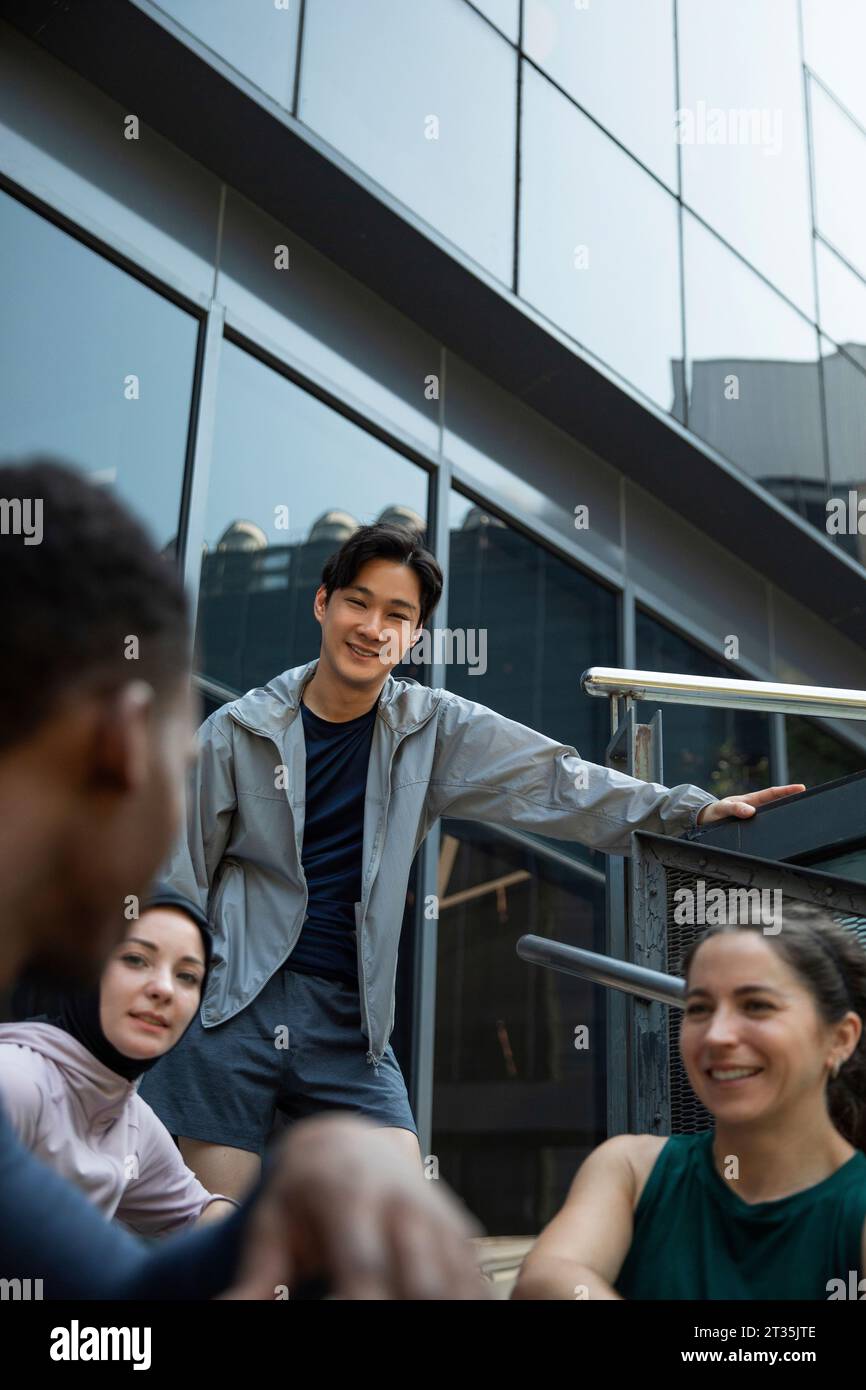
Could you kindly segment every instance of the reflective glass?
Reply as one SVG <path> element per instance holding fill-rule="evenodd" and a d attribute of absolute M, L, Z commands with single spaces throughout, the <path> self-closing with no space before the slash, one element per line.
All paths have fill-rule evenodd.
<path fill-rule="evenodd" d="M 471 475 L 491 501 L 499 502 L 529 525 L 549 526 L 571 544 L 578 543 L 582 559 L 592 555 L 613 566 L 621 566 L 620 474 L 513 394 L 506 391 L 452 353 L 447 355 L 443 443 L 443 453 Z"/>
<path fill-rule="evenodd" d="M 816 83 L 810 82 L 816 220 L 817 228 L 861 275 L 866 275 L 866 135 Z"/>
<path fill-rule="evenodd" d="M 682 358 L 676 201 L 536 70 L 524 64 L 519 285 L 519 293 L 595 355 L 668 411 L 674 403 L 674 369 Z"/>
<path fill-rule="evenodd" d="M 655 705 L 646 702 L 637 706 L 639 722 L 648 723 L 660 707 L 662 714 L 663 774 L 667 787 L 689 782 L 719 797 L 756 790 L 770 785 L 770 739 L 769 716 L 755 712 L 673 704 Z M 636 617 L 637 669 L 721 678 L 739 674 L 639 608 Z"/>
<path fill-rule="evenodd" d="M 683 199 L 810 316 L 814 316 L 808 165 L 796 0 L 678 0 L 680 95 L 676 137 L 682 148 Z"/>
<path fill-rule="evenodd" d="M 866 369 L 866 281 L 849 269 L 820 239 L 816 237 L 816 253 L 820 315 L 819 320 L 822 328 Z"/>
<path fill-rule="evenodd" d="M 434 388 L 440 372 L 440 345 L 421 328 L 281 224 L 229 188 L 225 201 L 217 295 L 244 335 L 287 357 L 304 374 L 317 374 L 336 397 L 361 403 L 365 415 L 382 415 L 387 422 L 411 434 L 430 450 L 438 449 L 440 402 Z"/>
<path fill-rule="evenodd" d="M 802 782 L 809 788 L 866 769 L 866 754 L 837 738 L 814 719 L 802 716 L 785 716 L 785 723 L 789 781 Z"/>
<path fill-rule="evenodd" d="M 694 218 L 686 214 L 684 227 L 686 332 L 688 349 L 689 427 L 784 502 L 820 528 L 824 526 L 826 492 L 815 329 Z"/>
<path fill-rule="evenodd" d="M 205 533 L 207 550 L 203 558 L 198 621 L 199 669 L 207 676 L 241 692 L 319 654 L 321 631 L 311 609 L 324 563 L 360 525 L 390 519 L 424 532 L 427 502 L 427 475 L 370 435 L 228 341 L 223 346 Z M 405 672 L 421 680 L 418 665 Z"/>
<path fill-rule="evenodd" d="M 339 0 L 306 0 L 299 116 L 323 137 L 469 255 L 508 284 L 512 282 L 516 119 L 516 51 L 462 0 L 429 0 L 418 6 L 400 0 L 365 0 L 365 4 L 344 4 Z"/>
<path fill-rule="evenodd" d="M 154 0 L 158 5 L 239 72 L 286 108 L 291 106 L 295 71 L 298 18 L 301 0 Z"/>
<path fill-rule="evenodd" d="M 863 450 L 866 437 L 866 371 L 862 371 L 823 337 L 822 347 L 828 446 L 830 465 L 830 505 L 825 518 L 827 534 L 851 556 L 866 567 L 866 455 Z"/>
<path fill-rule="evenodd" d="M 805 61 L 860 122 L 866 127 L 866 84 L 864 80 L 864 55 L 866 51 L 866 6 L 862 0 L 801 0 L 803 20 Z"/>
<path fill-rule="evenodd" d="M 519 10 L 520 0 L 472 0 L 475 8 L 484 14 L 508 38 L 514 43 L 518 41 L 519 23 Z"/>
<path fill-rule="evenodd" d="M 673 0 L 604 0 L 600 3 L 575 4 L 574 0 L 525 0 L 523 51 L 675 191 L 677 187 L 677 162 L 674 136 L 675 86 Z"/>
<path fill-rule="evenodd" d="M 521 934 L 532 933 L 591 950 L 604 951 L 604 884 L 595 884 L 503 842 L 485 826 L 446 819 L 442 821 L 433 1110 L 433 1149 L 439 1160 L 439 1172 L 481 1221 L 489 1235 L 535 1235 L 552 1218 L 564 1199 L 580 1160 L 605 1137 L 605 1001 L 603 989 L 576 978 L 522 962 L 514 949 Z"/>
<path fill-rule="evenodd" d="M 450 514 L 450 559 L 448 628 L 465 633 L 466 661 L 456 661 L 445 670 L 448 688 L 577 750 L 591 761 L 602 761 L 609 731 L 606 703 L 582 695 L 579 676 L 591 665 L 616 665 L 617 637 L 617 600 L 613 594 L 490 513 L 452 490 Z M 600 863 L 600 856 L 573 842 L 549 839 L 558 851 Z M 469 663 L 469 654 L 484 651 L 486 660 Z"/>
<path fill-rule="evenodd" d="M 3 305 L 0 333 L 0 452 L 5 456 L 47 451 L 111 485 L 144 522 L 160 547 L 176 538 L 189 428 L 199 321 L 0 190 L 0 301 Z"/>

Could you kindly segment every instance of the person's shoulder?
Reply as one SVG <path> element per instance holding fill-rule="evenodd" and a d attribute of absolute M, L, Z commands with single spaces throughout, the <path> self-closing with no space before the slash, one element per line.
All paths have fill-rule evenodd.
<path fill-rule="evenodd" d="M 22 1043 L 0 1042 L 0 1096 L 7 1120 L 20 1138 L 29 1144 L 33 1142 L 38 1128 L 57 1088 L 57 1068 L 47 1057 Z"/>
<path fill-rule="evenodd" d="M 636 1206 L 659 1155 L 669 1140 L 669 1136 L 661 1136 L 646 1134 L 627 1133 L 611 1137 L 593 1151 L 593 1156 L 599 1162 L 619 1162 L 630 1173 L 634 1186 L 634 1201 Z"/>
<path fill-rule="evenodd" d="M 0 1078 L 5 1086 L 18 1082 L 46 1084 L 57 1071 L 56 1065 L 35 1046 L 30 1046 L 21 1033 L 21 1025 L 17 1025 L 19 1036 L 14 1040 L 4 1039 L 0 1033 Z"/>

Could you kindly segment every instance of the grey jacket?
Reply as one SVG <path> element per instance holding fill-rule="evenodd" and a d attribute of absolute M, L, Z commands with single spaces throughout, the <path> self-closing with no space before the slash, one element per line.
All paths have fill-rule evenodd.
<path fill-rule="evenodd" d="M 415 854 L 437 817 L 448 815 L 575 841 L 615 854 L 629 855 L 631 831 L 641 828 L 673 836 L 694 829 L 698 810 L 716 798 L 687 783 L 669 790 L 581 760 L 576 750 L 455 693 L 388 676 L 380 694 L 370 754 L 363 827 L 362 896 L 355 909 L 362 1029 L 368 1041 L 367 1061 L 380 1062 L 393 1028 L 397 956 L 409 874 Z M 306 754 L 299 696 L 318 665 L 318 659 L 290 670 L 217 710 L 199 729 L 200 754 L 188 785 L 186 826 L 163 874 L 172 886 L 207 910 L 214 930 L 214 951 L 201 1013 L 204 1028 L 216 1026 L 243 1010 L 294 950 L 305 918 L 308 893 L 301 863 L 305 810 Z"/>

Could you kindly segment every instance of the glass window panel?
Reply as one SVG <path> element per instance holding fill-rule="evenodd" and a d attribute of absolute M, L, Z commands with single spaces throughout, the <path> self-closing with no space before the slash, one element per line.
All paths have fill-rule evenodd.
<path fill-rule="evenodd" d="M 678 0 L 680 96 L 676 138 L 681 142 L 683 198 L 810 316 L 814 314 L 808 169 L 796 0 Z"/>
<path fill-rule="evenodd" d="M 857 271 L 866 276 L 866 148 L 866 136 L 829 96 L 814 82 L 810 82 L 816 218 L 817 228 L 845 257 Z"/>
<path fill-rule="evenodd" d="M 840 854 L 835 854 L 823 859 L 809 861 L 808 867 L 835 874 L 866 883 L 866 844 Z M 855 918 L 850 924 L 859 927 L 858 933 L 861 941 L 866 945 L 862 918 Z"/>
<path fill-rule="evenodd" d="M 189 427 L 199 321 L 5 193 L 0 191 L 0 301 L 4 304 L 0 340 L 0 450 L 5 456 L 47 451 L 111 485 L 147 526 L 159 546 L 176 539 Z"/>
<path fill-rule="evenodd" d="M 297 35 L 300 0 L 280 0 L 279 8 L 274 0 L 154 0 L 158 5 L 239 72 L 286 108 L 291 108 L 295 72 Z"/>
<path fill-rule="evenodd" d="M 476 9 L 480 11 L 494 24 L 499 28 L 502 33 L 514 43 L 518 41 L 519 27 L 519 8 L 520 0 L 471 0 Z"/>
<path fill-rule="evenodd" d="M 820 312 L 819 322 L 825 331 L 866 369 L 866 282 L 848 268 L 820 239 L 815 238 Z"/>
<path fill-rule="evenodd" d="M 500 502 L 529 525 L 547 525 L 571 543 L 577 542 L 585 559 L 592 555 L 615 567 L 622 564 L 620 516 L 620 474 L 530 407 L 450 352 L 447 359 L 444 417 L 443 453 L 469 473 L 493 503 Z M 584 506 L 587 512 L 576 516 L 576 508 Z"/>
<path fill-rule="evenodd" d="M 676 201 L 539 73 L 524 65 L 519 293 L 589 350 L 668 411 L 674 402 L 674 372 L 682 358 Z"/>
<path fill-rule="evenodd" d="M 777 497 L 824 530 L 826 492 L 821 424 L 816 331 L 696 219 L 686 213 L 684 226 L 686 331 L 688 349 L 689 427 Z"/>
<path fill-rule="evenodd" d="M 576 5 L 573 0 L 526 0 L 523 43 L 524 52 L 675 191 L 677 184 L 677 162 L 674 135 L 675 85 L 673 0 L 624 0 Z"/>
<path fill-rule="evenodd" d="M 861 0 L 802 0 L 805 61 L 861 123 L 866 127 L 866 85 L 864 81 L 864 55 L 866 51 L 866 7 Z"/>
<path fill-rule="evenodd" d="M 823 368 L 831 485 L 830 491 L 832 506 L 825 514 L 826 533 L 850 555 L 866 567 L 866 416 L 866 372 L 862 371 L 822 337 Z"/>
<path fill-rule="evenodd" d="M 223 347 L 205 532 L 207 550 L 203 558 L 197 638 L 201 671 L 208 677 L 240 692 L 267 681 L 275 674 L 319 655 L 321 632 L 311 610 L 324 562 L 359 525 L 387 519 L 414 526 L 422 535 L 426 525 L 427 475 L 400 455 L 227 340 Z M 420 680 L 421 667 L 395 668 Z"/>
<path fill-rule="evenodd" d="M 516 51 L 462 0 L 429 0 L 423 5 L 406 4 L 403 0 L 366 0 L 363 5 L 344 5 L 337 0 L 306 0 L 299 116 L 321 135 L 468 254 L 508 284 L 512 281 L 516 120 Z"/>
<path fill-rule="evenodd" d="M 528 932 L 596 951 L 604 951 L 604 886 L 547 864 L 541 856 L 509 846 L 485 827 L 447 819 L 442 823 L 442 860 L 446 875 L 439 902 L 437 994 L 433 1108 L 433 1149 L 439 1159 L 440 1173 L 481 1221 L 489 1235 L 535 1235 L 560 1208 L 580 1160 L 605 1137 L 605 998 L 602 989 L 573 977 L 524 963 L 515 955 L 518 937 Z"/>
<path fill-rule="evenodd" d="M 789 781 L 802 782 L 809 788 L 866 769 L 866 754 L 837 738 L 812 717 L 785 715 L 785 724 Z"/>
<path fill-rule="evenodd" d="M 439 443 L 439 400 L 427 398 L 426 379 L 440 372 L 440 344 L 404 315 L 230 188 L 225 201 L 217 295 L 245 336 L 288 356 L 300 371 L 319 374 L 334 395 L 361 403 L 366 415 L 378 413 L 434 451 Z M 275 269 L 275 248 L 287 247 L 289 268 Z"/>
<path fill-rule="evenodd" d="M 719 797 L 761 789 L 770 785 L 770 739 L 769 716 L 755 712 L 669 704 L 638 703 L 638 721 L 648 724 L 658 708 L 662 710 L 663 773 L 666 786 L 691 783 Z M 637 669 L 722 678 L 739 674 L 639 608 L 636 617 Z"/>
<path fill-rule="evenodd" d="M 609 717 L 605 703 L 582 695 L 579 677 L 590 665 L 615 665 L 617 648 L 617 601 L 614 595 L 498 518 L 452 490 L 450 517 L 450 558 L 448 628 L 465 631 L 468 654 L 470 633 L 478 633 L 473 650 L 486 652 L 486 670 L 477 662 L 474 674 L 469 662 L 447 666 L 447 688 L 578 750 L 587 760 L 602 761 L 608 738 Z M 601 856 L 568 841 L 548 839 L 557 851 L 601 863 Z"/>

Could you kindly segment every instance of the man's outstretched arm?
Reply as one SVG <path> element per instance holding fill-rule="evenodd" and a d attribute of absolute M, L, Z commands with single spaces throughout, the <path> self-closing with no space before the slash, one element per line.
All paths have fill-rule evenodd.
<path fill-rule="evenodd" d="M 542 833 L 558 839 L 574 840 L 609 853 L 629 855 L 632 831 L 646 830 L 669 835 L 680 835 L 730 815 L 751 816 L 758 805 L 803 789 L 801 783 L 719 800 L 691 783 L 669 788 L 640 780 L 582 759 L 573 746 L 563 745 L 480 704 L 445 691 L 438 718 L 436 753 L 430 779 L 429 819 L 447 815 Z"/>

